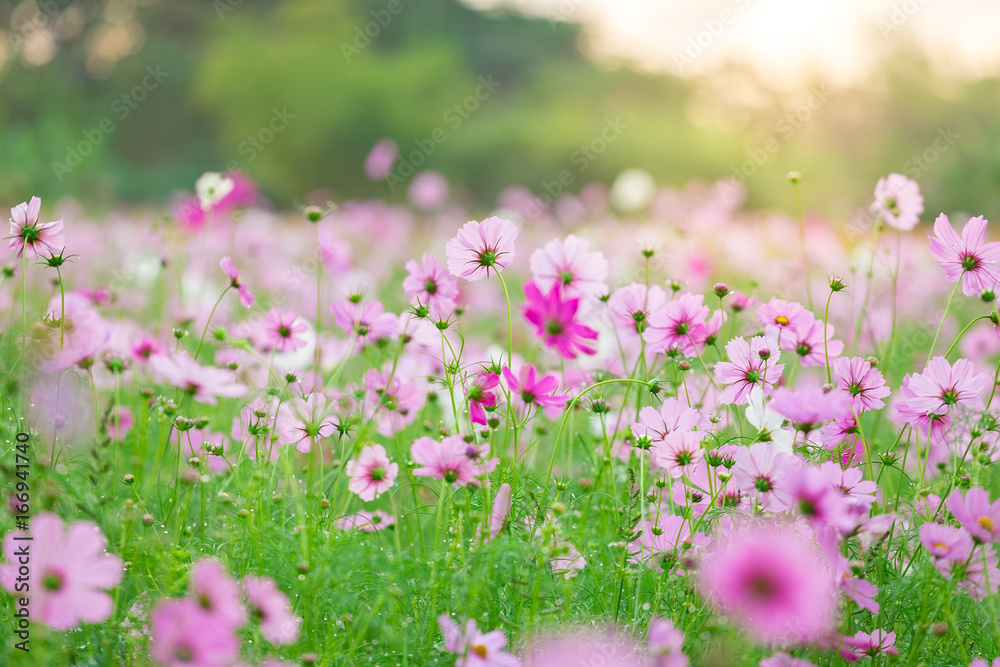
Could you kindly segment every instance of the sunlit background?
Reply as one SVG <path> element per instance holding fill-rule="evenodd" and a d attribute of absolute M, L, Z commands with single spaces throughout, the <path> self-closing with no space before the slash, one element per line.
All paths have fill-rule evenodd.
<path fill-rule="evenodd" d="M 370 197 L 403 200 L 411 177 L 399 171 L 399 181 L 371 181 L 362 170 L 366 155 L 378 139 L 392 138 L 417 172 L 430 169 L 445 174 L 454 196 L 478 208 L 490 208 L 503 188 L 517 184 L 534 193 L 577 191 L 590 181 L 612 182 L 625 168 L 642 168 L 664 188 L 730 177 L 746 182 L 750 206 L 790 207 L 787 171 L 800 170 L 808 208 L 842 218 L 867 201 L 877 177 L 896 170 L 920 181 L 929 210 L 991 215 L 1000 207 L 1000 4 L 983 0 L 816 0 L 466 0 L 198 0 L 0 0 L 0 200 L 13 204 L 33 195 L 74 198 L 95 211 L 123 202 L 160 204 L 208 170 L 242 169 L 278 207 L 320 190 L 336 200 Z"/>

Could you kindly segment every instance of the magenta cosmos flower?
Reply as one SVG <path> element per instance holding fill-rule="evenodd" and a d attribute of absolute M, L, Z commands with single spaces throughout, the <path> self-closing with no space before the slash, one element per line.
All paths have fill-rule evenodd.
<path fill-rule="evenodd" d="M 43 223 L 38 222 L 41 203 L 39 197 L 32 197 L 29 202 L 20 204 L 11 209 L 10 230 L 10 249 L 16 250 L 18 258 L 36 259 L 41 254 L 48 256 L 57 255 L 61 253 L 64 247 L 64 239 L 62 233 L 64 224 L 62 219 L 53 222 Z"/>
<path fill-rule="evenodd" d="M 834 580 L 820 549 L 790 529 L 773 524 L 768 526 L 752 527 L 731 536 L 710 556 L 706 557 L 699 576 L 700 587 L 707 597 L 725 614 L 739 623 L 752 635 L 763 642 L 806 641 L 816 639 L 832 629 L 837 605 Z"/>
<path fill-rule="evenodd" d="M 547 347 L 554 348 L 566 359 L 574 359 L 580 354 L 594 355 L 598 349 L 591 343 L 598 338 L 598 332 L 576 320 L 580 298 L 563 299 L 559 284 L 552 286 L 547 295 L 543 295 L 535 284 L 529 281 L 523 288 L 526 299 L 524 307 L 524 317 L 535 327 L 535 333 Z"/>
<path fill-rule="evenodd" d="M 458 284 L 444 267 L 439 264 L 433 254 L 425 252 L 420 263 L 412 259 L 406 263 L 405 268 L 408 273 L 402 284 L 404 290 L 416 303 L 427 306 L 434 317 L 439 318 L 446 318 L 454 311 L 459 294 Z"/>
<path fill-rule="evenodd" d="M 648 319 L 648 327 L 642 335 L 652 351 L 666 353 L 676 351 L 687 356 L 695 356 L 703 345 L 707 332 L 706 323 L 709 313 L 709 308 L 703 304 L 703 295 L 685 294 L 678 299 L 668 302 L 664 308 L 652 312 Z"/>
<path fill-rule="evenodd" d="M 963 293 L 967 296 L 978 296 L 985 291 L 994 289 L 1000 286 L 1000 243 L 995 242 L 985 243 L 985 236 L 988 222 L 981 216 L 970 219 L 963 229 L 961 238 L 955 231 L 946 215 L 942 213 L 935 222 L 934 229 L 935 237 L 929 237 L 931 255 L 939 264 L 949 282 L 957 282 L 961 279 Z"/>
<path fill-rule="evenodd" d="M 721 404 L 743 404 L 748 403 L 752 387 L 760 387 L 765 394 L 781 377 L 785 365 L 778 363 L 780 351 L 766 341 L 764 337 L 756 336 L 748 344 L 743 337 L 737 337 L 727 343 L 725 350 L 729 361 L 717 363 L 715 367 L 715 377 L 718 382 L 727 386 L 718 397 Z"/>
<path fill-rule="evenodd" d="M 114 607 L 113 599 L 103 590 L 115 588 L 124 577 L 123 561 L 118 557 L 106 553 L 107 539 L 96 525 L 87 521 L 76 521 L 65 530 L 61 519 L 53 513 L 43 512 L 31 518 L 30 533 L 10 531 L 4 536 L 4 555 L 6 562 L 0 566 L 0 586 L 17 597 L 28 597 L 31 617 L 56 630 L 67 630 L 78 627 L 82 623 L 100 623 L 110 618 Z M 30 562 L 27 575 L 20 569 Z M 31 540 L 18 539 L 30 536 Z"/>
<path fill-rule="evenodd" d="M 215 665 L 229 665 L 238 658 L 240 645 L 233 628 L 225 624 L 217 617 L 204 610 L 197 601 L 189 598 L 161 601 L 154 609 L 151 616 L 151 632 L 150 657 L 168 667 L 207 667 Z"/>
<path fill-rule="evenodd" d="M 919 217 L 924 211 L 924 200 L 917 183 L 901 174 L 897 173 L 892 173 L 878 180 L 874 192 L 874 202 L 871 207 L 872 211 L 880 214 L 887 225 L 901 231 L 909 231 L 915 228 L 919 221 Z"/>
<path fill-rule="evenodd" d="M 605 283 L 608 273 L 608 265 L 602 253 L 590 250 L 590 242 L 571 234 L 563 241 L 554 239 L 541 248 L 535 250 L 530 259 L 530 266 L 533 276 L 533 280 L 541 290 L 547 292 L 558 286 L 564 296 L 598 298 L 602 296 L 608 291 Z"/>
<path fill-rule="evenodd" d="M 309 327 L 301 321 L 297 314 L 291 311 L 282 313 L 278 308 L 272 308 L 266 316 L 262 325 L 263 343 L 267 349 L 279 352 L 294 352 L 307 345 L 307 341 L 300 336 L 307 331 Z"/>
<path fill-rule="evenodd" d="M 988 492 L 981 487 L 971 487 L 963 498 L 960 490 L 956 489 L 949 495 L 947 501 L 949 509 L 955 518 L 970 535 L 979 542 L 993 542 L 1000 541 L 1000 500 L 990 503 Z"/>
<path fill-rule="evenodd" d="M 497 401 L 496 388 L 499 383 L 499 375 L 484 370 L 469 381 L 467 394 L 470 422 L 486 426 L 487 421 L 485 408 L 490 408 L 496 405 Z"/>
<path fill-rule="evenodd" d="M 371 444 L 362 448 L 358 458 L 347 463 L 345 469 L 346 474 L 350 477 L 349 490 L 355 493 L 364 501 L 371 501 L 386 491 L 393 485 L 398 473 L 398 464 L 391 462 L 384 447 L 378 444 Z"/>
<path fill-rule="evenodd" d="M 558 394 L 559 381 L 552 373 L 540 378 L 535 367 L 529 364 L 523 364 L 516 376 L 507 365 L 503 367 L 502 374 L 511 396 L 526 406 L 534 406 L 560 408 L 564 407 L 569 399 L 568 394 Z"/>
<path fill-rule="evenodd" d="M 456 667 L 520 667 L 521 663 L 516 657 L 503 651 L 507 641 L 502 631 L 496 630 L 482 634 L 474 620 L 468 620 L 464 628 L 460 626 L 446 614 L 442 614 L 438 620 L 444 640 L 445 650 L 458 656 L 455 663 Z"/>
<path fill-rule="evenodd" d="M 168 355 L 155 355 L 150 358 L 150 366 L 167 382 L 190 394 L 195 401 L 210 405 L 217 405 L 217 398 L 236 398 L 247 394 L 247 387 L 236 382 L 232 372 L 224 369 L 208 366 L 201 366 L 185 353 L 172 353 Z"/>
<path fill-rule="evenodd" d="M 226 256 L 220 262 L 220 267 L 225 274 L 230 280 L 230 286 L 237 289 L 241 303 L 246 308 L 250 308 L 253 304 L 255 299 L 254 295 L 240 278 L 238 270 L 234 266 L 230 257 Z"/>
<path fill-rule="evenodd" d="M 441 479 L 457 488 L 468 485 L 478 486 L 479 482 L 476 478 L 478 468 L 475 461 L 467 455 L 468 445 L 460 434 L 444 437 L 441 442 L 425 436 L 417 439 L 411 447 L 411 454 L 415 462 L 423 466 L 412 471 L 415 476 L 424 476 Z"/>
<path fill-rule="evenodd" d="M 516 226 L 510 221 L 495 217 L 490 217 L 481 222 L 469 221 L 459 231 L 455 237 L 446 244 L 446 253 L 448 257 L 448 269 L 453 275 L 473 281 L 489 277 L 491 271 L 498 273 L 513 261 L 515 254 L 514 242 L 519 234 Z"/>
<path fill-rule="evenodd" d="M 294 644 L 299 638 L 301 619 L 293 614 L 288 598 L 284 595 L 273 580 L 265 577 L 258 578 L 249 576 L 243 579 L 242 586 L 247 605 L 259 621 L 261 634 L 274 645 Z"/>
<path fill-rule="evenodd" d="M 863 411 L 881 409 L 885 404 L 882 399 L 888 397 L 891 393 L 881 372 L 866 359 L 861 357 L 839 358 L 833 364 L 833 375 L 838 388 L 850 393 L 852 405 L 855 412 L 859 414 Z"/>
<path fill-rule="evenodd" d="M 965 359 L 958 359 L 953 366 L 943 357 L 935 357 L 927 365 L 923 373 L 912 375 L 907 385 L 911 395 L 907 397 L 906 403 L 910 409 L 919 413 L 938 415 L 948 414 L 953 406 L 965 406 L 977 410 L 983 406 L 981 395 L 989 382 L 984 374 L 976 373 L 972 363 Z"/>

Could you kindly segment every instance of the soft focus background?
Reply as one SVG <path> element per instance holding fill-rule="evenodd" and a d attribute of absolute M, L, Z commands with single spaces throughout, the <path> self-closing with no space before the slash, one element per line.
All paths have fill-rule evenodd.
<path fill-rule="evenodd" d="M 588 181 L 610 182 L 627 167 L 644 168 L 664 187 L 731 177 L 746 181 L 750 206 L 792 208 L 786 172 L 801 170 L 807 208 L 841 220 L 868 201 L 876 178 L 896 170 L 920 181 L 929 212 L 992 213 L 1000 203 L 1000 4 L 986 0 L 804 1 L 784 0 L 372 0 L 0 0 L 0 200 L 12 205 L 30 196 L 76 198 L 95 213 L 122 201 L 161 203 L 208 170 L 243 169 L 277 206 L 285 207 L 318 188 L 335 200 L 374 197 L 403 201 L 407 187 L 366 179 L 362 164 L 374 143 L 385 136 L 397 141 L 402 153 L 447 176 L 457 198 L 487 209 L 507 185 L 522 185 L 535 194 L 577 191 Z"/>

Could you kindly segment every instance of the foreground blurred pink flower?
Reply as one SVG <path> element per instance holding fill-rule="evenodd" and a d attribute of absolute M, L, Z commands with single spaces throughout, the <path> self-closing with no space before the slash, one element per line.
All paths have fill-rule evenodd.
<path fill-rule="evenodd" d="M 192 567 L 189 588 L 190 594 L 203 610 L 227 627 L 236 628 L 242 627 L 246 622 L 247 616 L 242 604 L 239 582 L 230 576 L 223 565 L 213 560 L 201 560 Z"/>
<path fill-rule="evenodd" d="M 231 371 L 209 366 L 203 367 L 184 353 L 172 353 L 150 357 L 150 365 L 164 380 L 190 394 L 195 401 L 216 406 L 218 397 L 227 398 L 235 398 L 243 396 L 248 392 L 247 387 L 236 382 Z"/>
<path fill-rule="evenodd" d="M 511 508 L 512 498 L 512 491 L 510 483 L 503 483 L 500 488 L 494 500 L 490 523 L 490 539 L 495 539 L 503 529 L 507 522 Z"/>
<path fill-rule="evenodd" d="M 432 211 L 440 208 L 447 202 L 449 194 L 449 185 L 447 179 L 437 171 L 423 171 L 415 176 L 408 189 L 408 197 L 413 206 L 422 211 Z"/>
<path fill-rule="evenodd" d="M 568 631 L 560 634 L 540 637 L 530 641 L 524 652 L 524 667 L 586 667 L 590 665 L 604 665 L 618 667 L 648 667 L 644 653 L 622 637 L 617 636 L 613 630 L 597 631 L 588 628 Z"/>
<path fill-rule="evenodd" d="M 524 316 L 534 327 L 536 336 L 548 347 L 555 348 L 565 359 L 574 359 L 580 354 L 594 355 L 598 349 L 592 342 L 598 338 L 598 332 L 577 320 L 579 298 L 563 299 L 559 285 L 554 285 L 545 296 L 532 281 L 522 286 L 526 299 L 524 307 Z"/>
<path fill-rule="evenodd" d="M 449 271 L 454 275 L 472 281 L 490 277 L 490 272 L 498 273 L 513 261 L 515 254 L 514 242 L 519 234 L 517 228 L 512 222 L 496 217 L 490 217 L 481 222 L 469 221 L 459 231 L 457 235 L 446 244 Z"/>
<path fill-rule="evenodd" d="M 248 576 L 243 579 L 242 586 L 247 605 L 259 621 L 261 633 L 270 642 L 277 645 L 294 644 L 298 639 L 302 620 L 293 614 L 288 599 L 279 589 L 273 580 L 265 577 L 260 578 Z"/>
<path fill-rule="evenodd" d="M 151 632 L 150 657 L 168 667 L 206 667 L 214 665 L 229 665 L 238 657 L 240 644 L 231 627 L 226 625 L 222 620 L 206 611 L 195 601 L 189 598 L 162 601 L 153 610 L 151 618 Z"/>
<path fill-rule="evenodd" d="M 474 620 L 468 620 L 462 629 L 448 614 L 443 614 L 437 618 L 442 634 L 445 640 L 444 645 L 445 650 L 458 656 L 455 663 L 456 667 L 520 667 L 521 663 L 516 657 L 503 651 L 507 641 L 502 631 L 496 630 L 482 634 Z"/>
<path fill-rule="evenodd" d="M 119 557 L 105 553 L 107 539 L 96 525 L 87 521 L 76 521 L 65 530 L 62 520 L 53 513 L 43 512 L 31 518 L 30 532 L 8 532 L 4 538 L 4 564 L 0 566 L 0 586 L 18 597 L 28 597 L 32 616 L 54 630 L 67 630 L 78 627 L 82 623 L 100 623 L 110 618 L 114 607 L 113 599 L 103 590 L 113 588 L 122 582 L 124 574 L 123 562 Z M 19 567 L 29 563 L 27 581 L 19 573 Z M 31 541 L 17 539 L 30 536 Z"/>
<path fill-rule="evenodd" d="M 362 448 L 360 453 L 356 459 L 350 461 L 346 464 L 345 471 L 350 478 L 348 489 L 357 494 L 363 501 L 371 501 L 389 489 L 393 484 L 398 473 L 398 464 L 390 461 L 384 447 L 378 444 L 371 444 Z"/>
<path fill-rule="evenodd" d="M 687 656 L 683 654 L 684 634 L 675 627 L 672 621 L 655 617 L 650 618 L 647 639 L 651 655 L 651 667 L 688 667 L 689 662 Z"/>
<path fill-rule="evenodd" d="M 850 394 L 840 389 L 825 390 L 814 385 L 792 390 L 785 387 L 778 388 L 773 392 L 770 408 L 790 421 L 797 430 L 808 432 L 820 427 L 824 422 L 848 417 L 850 407 Z"/>
<path fill-rule="evenodd" d="M 955 518 L 970 535 L 978 542 L 993 542 L 1000 541 L 1000 500 L 990 503 L 988 491 L 980 487 L 973 487 L 968 490 L 963 498 L 961 491 L 956 488 L 947 498 L 948 508 Z"/>
<path fill-rule="evenodd" d="M 978 296 L 988 290 L 993 290 L 1000 286 L 1000 243 L 995 242 L 985 243 L 985 236 L 988 222 L 981 216 L 970 219 L 963 229 L 961 238 L 957 235 L 946 214 L 941 214 L 935 222 L 934 229 L 935 237 L 929 237 L 931 255 L 939 264 L 949 282 L 957 282 L 961 279 L 963 293 L 967 296 Z"/>
<path fill-rule="evenodd" d="M 11 209 L 10 230 L 10 241 L 9 248 L 17 251 L 17 258 L 35 259 L 41 254 L 48 256 L 60 254 L 64 247 L 64 239 L 62 233 L 64 223 L 61 219 L 53 222 L 43 223 L 38 222 L 41 203 L 39 197 L 32 197 L 29 202 L 20 204 Z"/>
<path fill-rule="evenodd" d="M 835 583 L 821 551 L 795 532 L 776 524 L 739 529 L 719 544 L 716 552 L 706 557 L 699 575 L 700 587 L 708 599 L 760 641 L 811 641 L 832 630 L 836 612 Z"/>
<path fill-rule="evenodd" d="M 874 192 L 874 202 L 871 206 L 872 211 L 880 214 L 887 225 L 901 231 L 909 231 L 915 228 L 919 221 L 919 217 L 924 211 L 924 200 L 917 183 L 898 173 L 892 173 L 878 180 Z"/>

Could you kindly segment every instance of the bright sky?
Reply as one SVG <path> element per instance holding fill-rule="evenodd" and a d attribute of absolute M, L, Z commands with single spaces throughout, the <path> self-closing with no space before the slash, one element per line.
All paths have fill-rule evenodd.
<path fill-rule="evenodd" d="M 995 0 L 464 0 L 467 4 L 481 8 L 512 7 L 553 20 L 580 22 L 586 27 L 588 52 L 598 59 L 629 59 L 645 67 L 691 76 L 706 72 L 730 59 L 751 64 L 779 86 L 795 84 L 808 72 L 820 73 L 833 84 L 849 84 L 871 72 L 881 54 L 894 47 L 917 42 L 941 73 L 978 76 L 1000 72 L 1000 3 Z"/>

